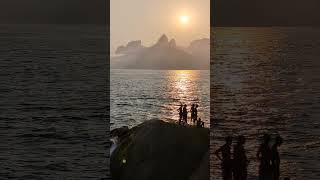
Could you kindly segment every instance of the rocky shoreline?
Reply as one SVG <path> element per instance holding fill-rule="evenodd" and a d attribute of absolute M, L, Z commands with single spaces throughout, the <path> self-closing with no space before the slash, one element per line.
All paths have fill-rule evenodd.
<path fill-rule="evenodd" d="M 209 180 L 209 129 L 203 128 L 199 128 L 192 126 L 185 126 L 166 122 L 159 120 L 149 120 L 131 129 L 125 128 L 114 129 L 111 133 L 111 137 L 118 139 L 115 141 L 116 146 L 113 150 L 110 160 L 110 167 L 112 178 L 114 180 L 185 180 Z"/>

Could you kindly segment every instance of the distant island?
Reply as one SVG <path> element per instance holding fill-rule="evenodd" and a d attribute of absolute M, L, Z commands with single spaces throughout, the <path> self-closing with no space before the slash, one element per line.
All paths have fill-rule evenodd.
<path fill-rule="evenodd" d="M 150 47 L 143 46 L 141 40 L 133 41 L 124 46 L 119 46 L 115 52 L 118 56 L 111 58 L 111 69 L 161 69 L 167 70 L 172 69 L 210 69 L 210 39 L 206 38 L 201 39 L 192 41 L 188 47 L 181 47 L 177 46 L 175 39 L 171 39 L 170 42 L 166 35 L 162 35 L 156 43 Z"/>

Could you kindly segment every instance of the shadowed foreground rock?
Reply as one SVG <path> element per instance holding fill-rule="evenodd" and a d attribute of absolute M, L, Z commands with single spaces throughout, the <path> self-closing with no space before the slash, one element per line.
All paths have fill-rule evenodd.
<path fill-rule="evenodd" d="M 209 156 L 208 152 L 209 148 L 209 130 L 204 128 L 186 127 L 171 123 L 167 123 L 159 120 L 151 120 L 129 130 L 124 134 L 122 133 L 117 149 L 113 153 L 111 157 L 111 171 L 113 180 L 209 180 Z"/>

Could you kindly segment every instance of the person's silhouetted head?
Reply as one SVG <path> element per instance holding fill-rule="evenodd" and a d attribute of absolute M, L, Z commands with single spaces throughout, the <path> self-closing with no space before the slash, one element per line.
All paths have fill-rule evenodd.
<path fill-rule="evenodd" d="M 232 143 L 232 137 L 231 136 L 227 136 L 225 140 L 226 142 L 226 144 L 231 145 Z"/>
<path fill-rule="evenodd" d="M 241 136 L 238 136 L 238 144 L 242 144 L 241 145 L 245 144 L 245 137 L 243 135 L 239 135 Z"/>
<path fill-rule="evenodd" d="M 196 104 L 192 104 L 192 107 L 196 106 L 194 105 Z"/>
<path fill-rule="evenodd" d="M 196 108 L 198 108 L 198 104 L 196 104 Z"/>
<path fill-rule="evenodd" d="M 264 144 L 268 144 L 271 138 L 269 134 L 264 134 L 263 139 Z"/>
<path fill-rule="evenodd" d="M 185 107 L 187 107 L 186 103 L 184 106 Z"/>

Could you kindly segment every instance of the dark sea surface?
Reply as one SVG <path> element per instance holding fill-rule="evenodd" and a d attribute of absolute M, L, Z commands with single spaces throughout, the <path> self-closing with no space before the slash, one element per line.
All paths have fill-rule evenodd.
<path fill-rule="evenodd" d="M 195 103 L 199 105 L 198 112 L 198 117 L 202 119 L 207 127 L 209 127 L 210 97 L 210 72 L 207 70 L 150 70 L 116 69 L 111 69 L 111 94 L 110 98 L 111 102 L 111 129 L 126 126 L 132 127 L 151 119 L 159 119 L 171 122 L 177 122 L 179 119 L 179 114 L 177 110 L 181 103 L 188 105 L 187 109 L 190 111 L 191 105 Z M 190 112 L 188 114 L 188 122 L 190 125 Z"/>
<path fill-rule="evenodd" d="M 102 26 L 86 25 L 65 26 L 61 25 L 0 25 L 0 102 L 0 179 L 103 179 L 107 178 L 108 162 L 108 135 L 107 110 L 108 106 L 107 55 L 107 28 Z"/>
<path fill-rule="evenodd" d="M 245 135 L 247 139 L 246 145 L 247 155 L 250 161 L 249 166 L 249 179 L 257 179 L 258 171 L 258 162 L 255 156 L 263 133 L 280 134 L 285 141 L 279 150 L 281 158 L 281 177 L 288 176 L 295 180 L 316 180 L 320 179 L 320 99 L 320 29 L 304 27 L 298 28 L 278 28 L 216 28 L 211 35 L 213 45 L 211 67 L 211 105 L 212 109 L 211 136 L 211 144 L 212 152 L 224 143 L 224 137 L 229 136 Z M 211 180 L 221 180 L 220 162 L 211 152 Z"/>

